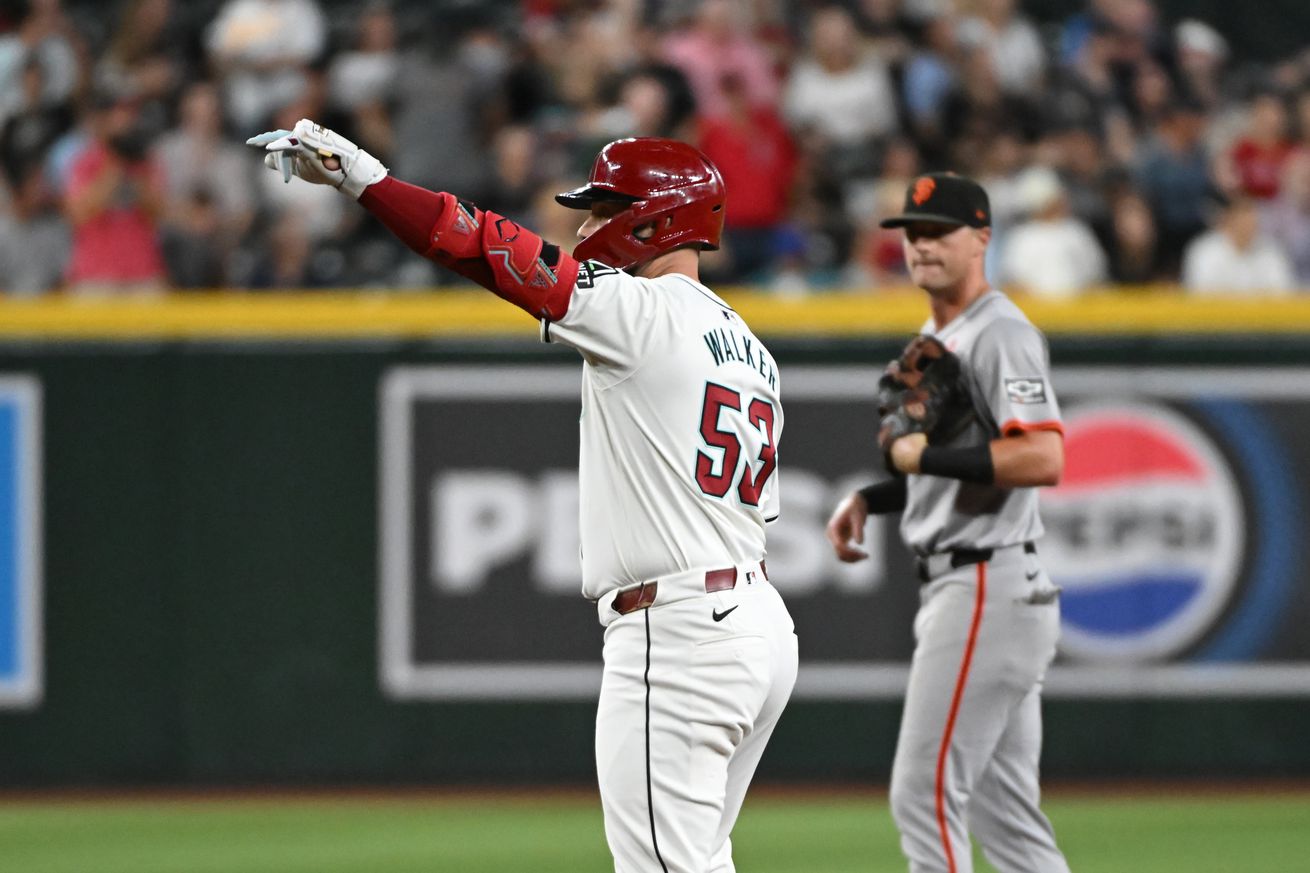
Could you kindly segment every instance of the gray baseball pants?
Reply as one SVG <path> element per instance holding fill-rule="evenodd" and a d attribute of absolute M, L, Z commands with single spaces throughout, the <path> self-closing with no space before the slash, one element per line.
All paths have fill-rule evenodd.
<path fill-rule="evenodd" d="M 989 561 L 957 567 L 942 561 L 932 561 L 915 622 L 916 643 L 892 776 L 891 808 L 912 873 L 973 873 L 970 834 L 979 842 L 988 861 L 1003 873 L 1068 873 L 1069 867 L 1056 845 L 1052 827 L 1039 806 L 1039 762 L 1042 738 L 1040 691 L 1045 671 L 1053 658 L 1059 630 L 1058 592 L 1037 559 L 1020 545 L 996 550 Z"/>

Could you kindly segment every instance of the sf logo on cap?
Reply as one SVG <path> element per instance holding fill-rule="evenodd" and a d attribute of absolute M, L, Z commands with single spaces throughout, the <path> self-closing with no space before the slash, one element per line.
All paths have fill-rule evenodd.
<path fill-rule="evenodd" d="M 935 180 L 929 177 L 923 177 L 916 181 L 912 197 L 914 204 L 920 206 L 930 198 L 935 189 L 936 185 Z"/>

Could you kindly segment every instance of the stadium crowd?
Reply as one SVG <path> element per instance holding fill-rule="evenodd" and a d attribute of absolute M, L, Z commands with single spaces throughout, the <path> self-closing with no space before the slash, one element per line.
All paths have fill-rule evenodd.
<path fill-rule="evenodd" d="M 1199 20 L 1167 21 L 1150 0 L 1092 0 L 1063 20 L 1035 23 L 1014 0 L 848 0 L 844 3 L 771 0 L 395 0 L 128 0 L 114 5 L 73 0 L 0 2 L 0 286 L 9 295 L 149 293 L 210 288 L 431 287 L 447 280 L 328 188 L 284 183 L 241 144 L 247 136 L 310 117 L 356 140 L 409 182 L 453 192 L 522 221 L 570 248 L 577 216 L 555 206 L 551 196 L 582 179 L 599 144 L 627 135 L 675 136 L 697 144 L 722 168 L 729 190 L 726 245 L 705 263 L 710 282 L 755 284 L 785 294 L 904 284 L 899 235 L 879 228 L 878 219 L 899 210 L 907 182 L 924 170 L 949 169 L 979 177 L 992 195 L 995 232 L 990 276 L 1007 288 L 1061 297 L 1109 283 L 1179 282 L 1197 293 L 1287 293 L 1310 286 L 1310 53 L 1274 60 L 1235 57 L 1221 33 Z"/>

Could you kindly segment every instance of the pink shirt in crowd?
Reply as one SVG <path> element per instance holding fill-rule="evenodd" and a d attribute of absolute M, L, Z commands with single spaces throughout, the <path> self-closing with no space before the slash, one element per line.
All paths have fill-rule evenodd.
<path fill-rule="evenodd" d="M 719 116 L 728 112 L 729 106 L 722 89 L 723 78 L 730 75 L 740 79 L 749 103 L 754 106 L 770 106 L 778 102 L 780 87 L 764 45 L 743 36 L 735 36 L 723 41 L 714 40 L 693 29 L 669 37 L 663 44 L 664 58 L 687 76 L 696 100 L 698 113 L 707 116 Z"/>

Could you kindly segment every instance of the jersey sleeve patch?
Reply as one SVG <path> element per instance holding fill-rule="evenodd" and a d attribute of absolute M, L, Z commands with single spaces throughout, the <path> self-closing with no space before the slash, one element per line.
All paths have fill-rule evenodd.
<path fill-rule="evenodd" d="M 602 276 L 619 274 L 619 270 L 596 261 L 587 261 L 580 264 L 576 288 L 589 289 L 593 288 L 597 279 Z"/>
<path fill-rule="evenodd" d="M 1047 402 L 1047 392 L 1044 378 L 1038 377 L 1022 377 L 1020 378 L 1005 378 L 1004 383 L 1004 388 L 1009 401 L 1016 404 L 1041 404 Z"/>

